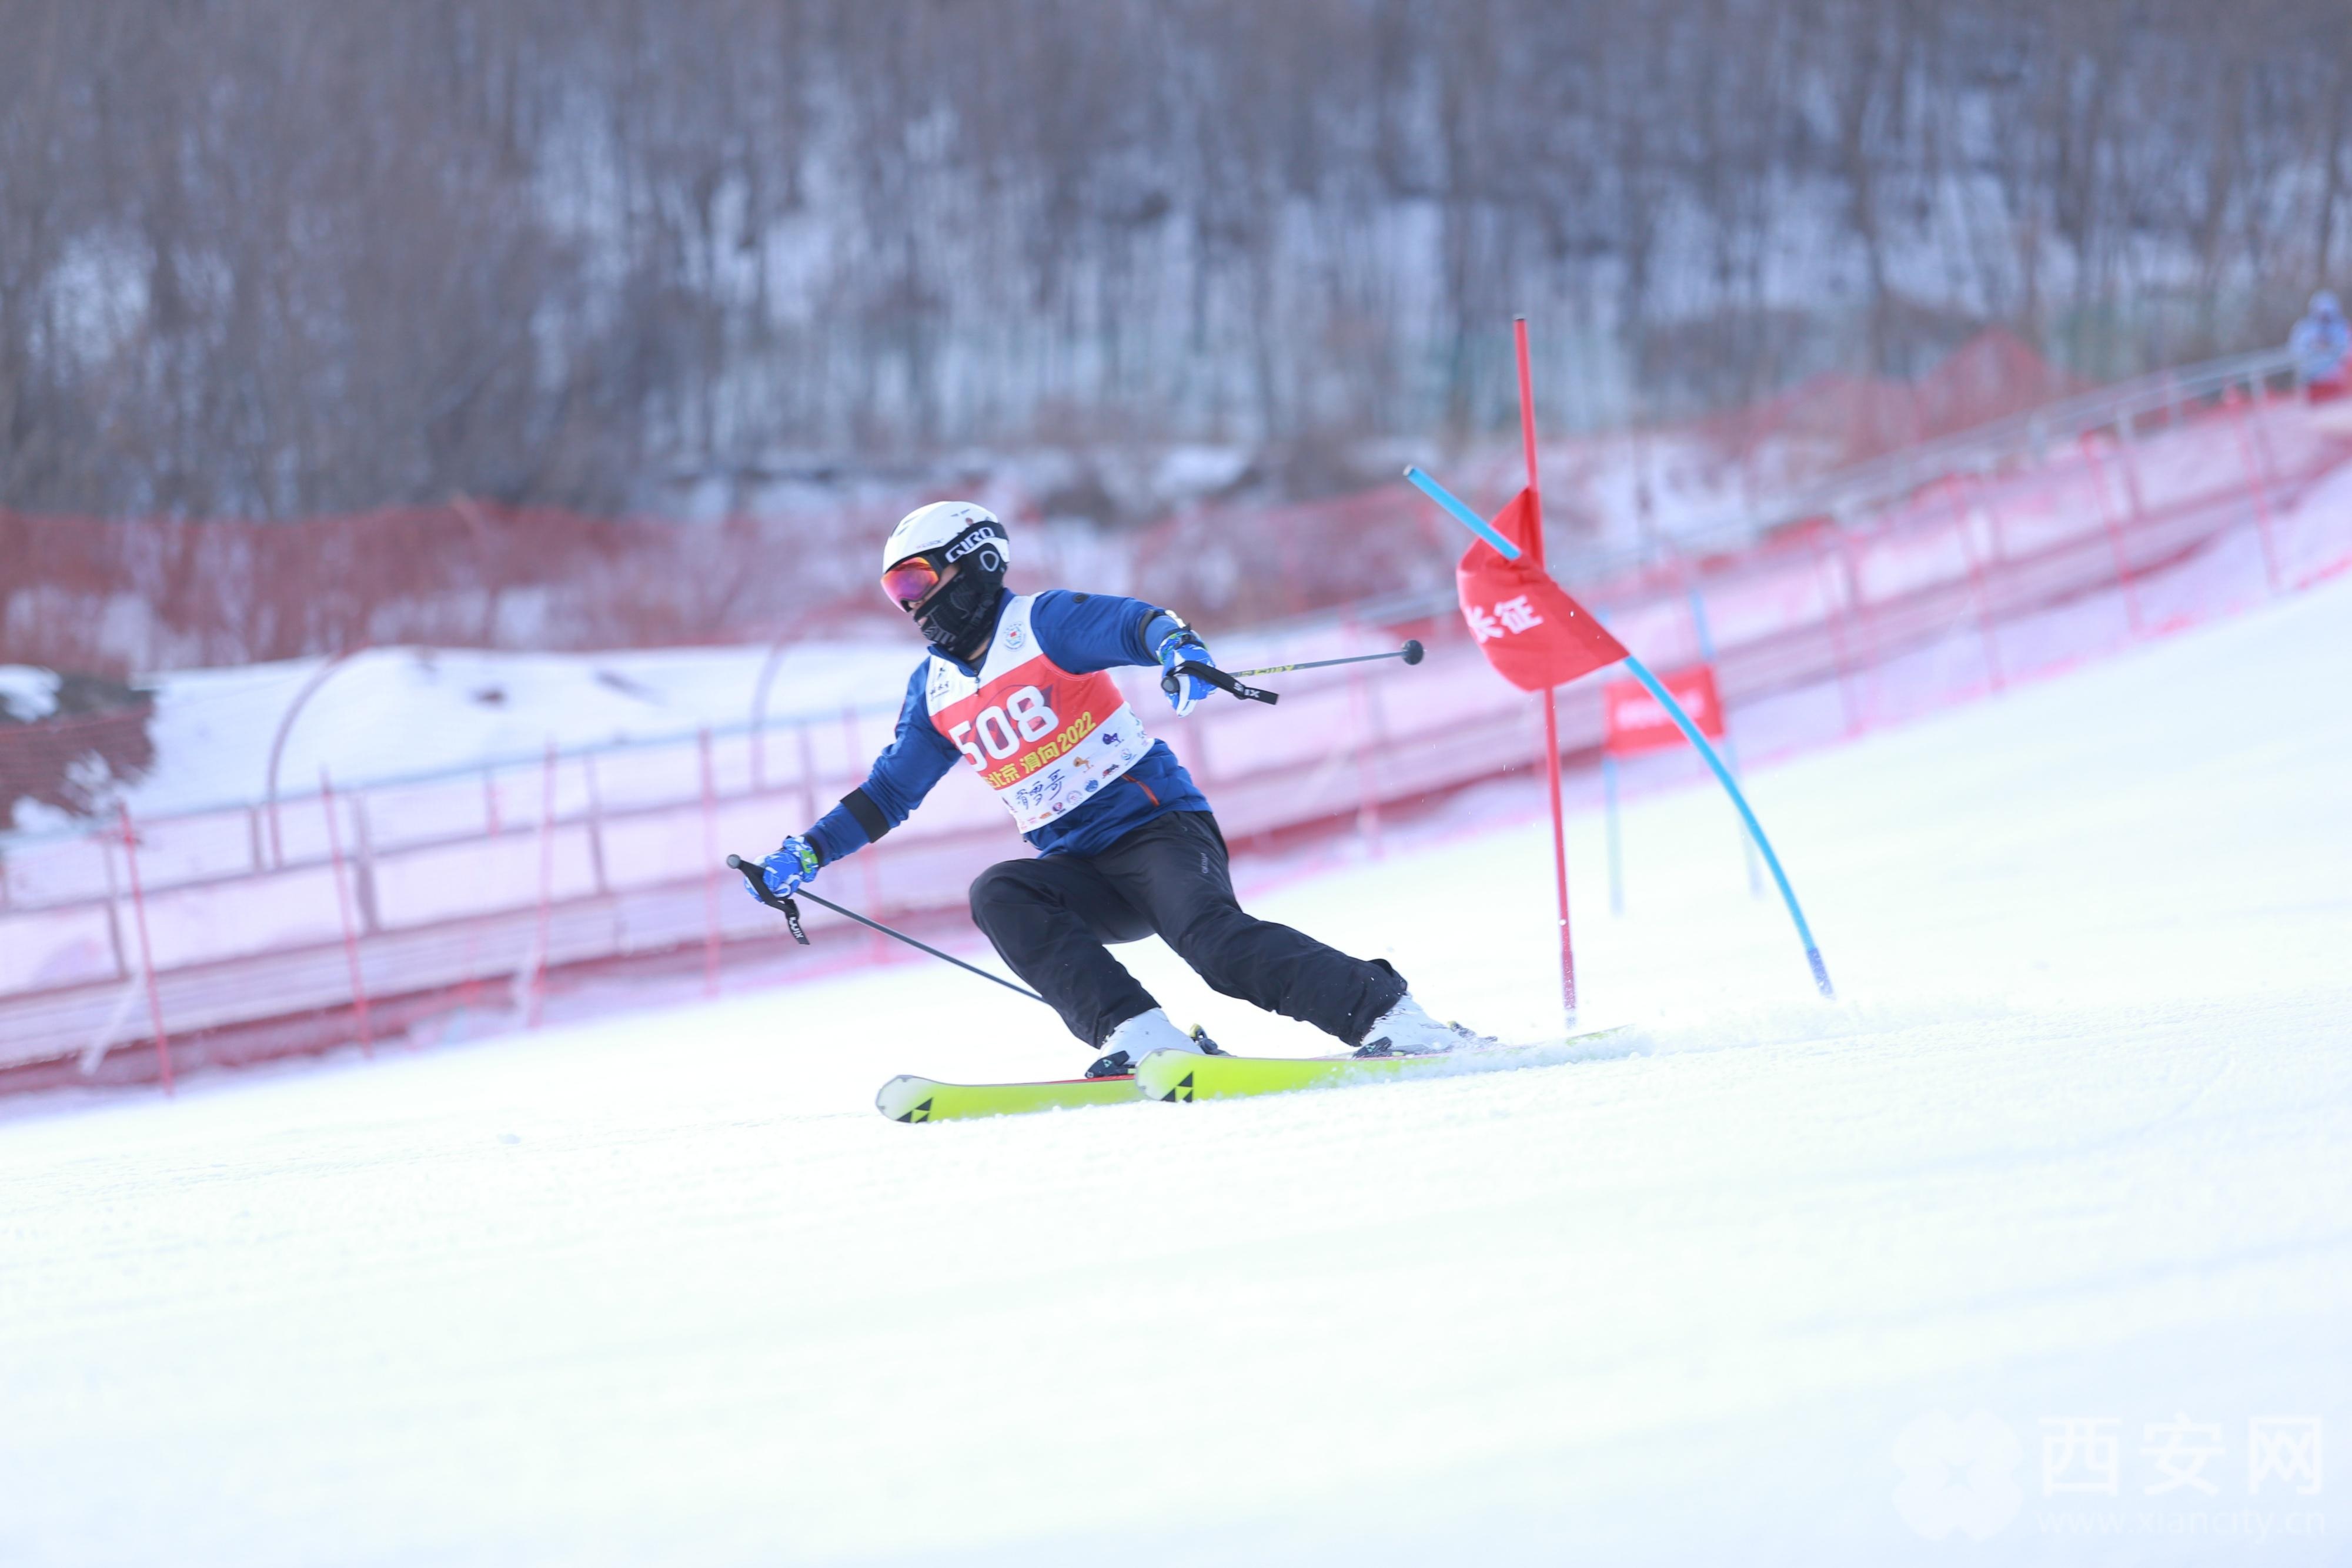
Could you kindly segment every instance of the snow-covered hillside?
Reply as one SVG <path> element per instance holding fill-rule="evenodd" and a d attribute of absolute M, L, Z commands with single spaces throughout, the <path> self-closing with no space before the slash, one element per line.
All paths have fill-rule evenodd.
<path fill-rule="evenodd" d="M 266 797 L 272 747 L 284 729 L 278 787 L 289 795 L 315 790 L 322 767 L 343 788 L 530 761 L 550 743 L 565 750 L 688 740 L 703 726 L 722 733 L 811 718 L 831 721 L 849 709 L 886 718 L 896 713 L 925 647 L 916 632 L 885 626 L 886 634 L 861 640 L 800 639 L 777 646 L 617 650 L 588 654 L 404 648 L 368 650 L 337 665 L 312 658 L 153 675 L 155 767 L 113 794 L 142 819 L 246 804 Z M 1301 640 L 1241 632 L 1217 641 L 1229 664 L 1296 653 Z M 0 702 L 15 691 L 30 708 L 55 682 L 47 670 L 0 665 Z M 16 816 L 31 833 L 60 834 L 87 827 L 84 821 L 26 801 Z"/>
<path fill-rule="evenodd" d="M 690 736 L 699 726 L 738 729 L 751 722 L 769 649 L 754 646 L 575 654 L 394 649 L 362 653 L 326 675 L 289 728 L 278 771 L 282 789 L 314 789 L 322 766 L 350 784 L 530 758 L 549 743 L 570 748 Z M 155 679 L 157 769 L 122 792 L 135 813 L 155 815 L 248 802 L 265 795 L 270 746 L 304 688 L 320 677 L 325 660 L 303 659 L 225 669 L 182 672 Z M 895 705 L 921 651 L 919 641 L 795 643 L 779 655 L 764 713 L 771 721 Z"/>
<path fill-rule="evenodd" d="M 1086 1057 L 1034 1007 L 927 961 L 649 1012 L 614 1005 L 531 1039 L 208 1077 L 161 1095 L 18 1101 L 0 1131 L 0 1559 L 12 1563 L 1539 1562 L 2203 1562 L 2339 1560 L 2319 1453 L 2296 1471 L 2278 1419 L 2352 1431 L 2352 709 L 2322 696 L 2352 684 L 2351 582 L 1761 774 L 1753 782 L 1845 998 L 1820 1005 L 1780 911 L 1749 897 L 1726 807 L 1704 791 L 1653 797 L 1627 813 L 1628 915 L 1602 914 L 1600 823 L 1571 823 L 1588 1023 L 1636 1025 L 1633 1055 L 1508 1074 L 1197 1106 L 1145 1104 L 988 1123 L 896 1126 L 868 1108 L 883 1076 L 1067 1073 Z M 1256 908 L 1399 965 L 1434 1008 L 1520 1040 L 1558 1030 L 1544 825 L 1515 788 L 1477 796 L 1381 862 L 1261 880 Z M 1318 1040 L 1206 993 L 1150 943 L 1129 952 L 1174 1010 L 1243 1050 L 1308 1052 Z"/>

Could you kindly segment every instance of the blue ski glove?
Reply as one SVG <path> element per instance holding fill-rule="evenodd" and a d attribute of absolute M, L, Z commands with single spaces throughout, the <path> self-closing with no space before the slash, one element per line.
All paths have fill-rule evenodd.
<path fill-rule="evenodd" d="M 814 879 L 821 862 L 819 853 L 803 837 L 794 836 L 785 838 L 779 849 L 761 860 L 761 868 L 762 879 L 771 895 L 779 898 L 789 898 Z M 757 901 L 760 896 L 746 884 L 747 894 Z"/>
<path fill-rule="evenodd" d="M 1177 716 L 1190 715 L 1196 704 L 1216 689 L 1196 675 L 1177 676 L 1174 673 L 1178 665 L 1188 662 L 1215 666 L 1215 660 L 1190 627 L 1170 613 L 1165 618 L 1174 623 L 1174 629 L 1164 632 L 1155 651 L 1164 672 L 1161 684 Z"/>

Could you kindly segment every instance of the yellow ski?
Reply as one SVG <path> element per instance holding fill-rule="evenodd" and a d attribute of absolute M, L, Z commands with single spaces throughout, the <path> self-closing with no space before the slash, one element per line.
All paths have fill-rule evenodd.
<path fill-rule="evenodd" d="M 975 1118 L 1132 1102 L 1138 1098 L 1133 1079 L 1128 1076 L 1032 1082 L 966 1085 L 942 1082 L 914 1075 L 900 1075 L 886 1082 L 877 1094 L 877 1108 L 890 1120 L 906 1123 Z"/>
<path fill-rule="evenodd" d="M 1622 1027 L 1538 1044 L 1471 1047 L 1447 1052 L 1373 1057 L 1345 1056 L 1286 1059 L 1199 1055 L 1177 1051 L 1153 1051 L 1139 1065 L 1135 1082 L 1142 1099 L 1176 1103 L 1265 1094 L 1402 1078 L 1455 1076 L 1633 1054 L 1638 1047 Z"/>

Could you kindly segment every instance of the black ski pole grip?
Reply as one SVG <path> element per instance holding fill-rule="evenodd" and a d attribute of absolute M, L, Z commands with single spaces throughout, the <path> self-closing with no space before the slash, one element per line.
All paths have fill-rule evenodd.
<path fill-rule="evenodd" d="M 1184 661 L 1164 675 L 1161 684 L 1164 691 L 1174 694 L 1179 677 L 1187 676 L 1200 679 L 1241 699 L 1257 701 L 1272 706 L 1279 701 L 1279 694 L 1244 685 L 1215 666 L 1193 661 Z"/>
<path fill-rule="evenodd" d="M 795 902 L 790 897 L 778 897 L 767 887 L 761 868 L 755 862 L 748 862 L 733 852 L 725 857 L 727 865 L 742 875 L 760 903 L 784 915 L 793 939 L 802 946 L 811 945 L 803 926 L 802 916 Z"/>

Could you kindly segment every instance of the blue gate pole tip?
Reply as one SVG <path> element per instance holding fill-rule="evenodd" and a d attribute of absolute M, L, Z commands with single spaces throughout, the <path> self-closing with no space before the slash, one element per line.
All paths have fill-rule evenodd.
<path fill-rule="evenodd" d="M 1836 1000 L 1835 993 L 1818 947 L 1808 947 L 1807 956 L 1820 993 L 1827 999 Z"/>

